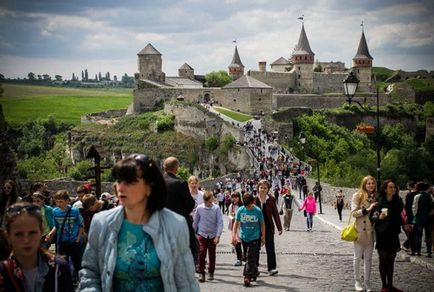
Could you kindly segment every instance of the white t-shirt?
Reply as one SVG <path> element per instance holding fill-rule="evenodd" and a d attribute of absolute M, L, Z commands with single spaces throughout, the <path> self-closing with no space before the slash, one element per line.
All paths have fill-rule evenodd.
<path fill-rule="evenodd" d="M 83 208 L 82 202 L 79 200 L 75 202 L 72 206 L 73 207 L 79 209 Z"/>

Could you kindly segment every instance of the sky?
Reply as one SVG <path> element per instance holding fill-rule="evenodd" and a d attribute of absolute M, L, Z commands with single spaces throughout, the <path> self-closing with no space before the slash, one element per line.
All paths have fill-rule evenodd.
<path fill-rule="evenodd" d="M 81 77 L 81 71 L 87 68 L 90 78 L 99 72 L 120 76 L 126 73 L 130 76 L 137 72 L 137 53 L 150 42 L 163 55 L 163 70 L 167 76 L 177 76 L 178 68 L 186 62 L 195 69 L 195 74 L 203 74 L 219 70 L 226 70 L 232 59 L 235 39 L 245 71 L 258 69 L 258 61 L 267 61 L 267 71 L 270 64 L 281 57 L 288 58 L 298 40 L 302 24 L 298 17 L 304 15 L 305 30 L 316 59 L 322 62 L 341 61 L 350 68 L 352 58 L 356 53 L 362 30 L 361 24 L 363 20 L 363 27 L 374 66 L 381 66 L 409 71 L 421 69 L 434 70 L 434 1 L 342 0 L 167 0 L 150 1 L 108 0 L 101 1 L 89 0 L 1 0 L 0 6 L 0 73 L 9 78 L 26 77 L 29 72 L 37 74 L 61 75 L 65 79 L 71 79 L 72 72 Z"/>

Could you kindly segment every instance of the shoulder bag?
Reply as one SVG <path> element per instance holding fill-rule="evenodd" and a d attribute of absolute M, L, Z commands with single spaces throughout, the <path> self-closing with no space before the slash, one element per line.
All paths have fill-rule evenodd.
<path fill-rule="evenodd" d="M 357 240 L 358 234 L 355 224 L 355 220 L 353 223 L 351 223 L 352 211 L 349 216 L 348 223 L 341 232 L 341 239 L 347 241 L 353 241 Z"/>

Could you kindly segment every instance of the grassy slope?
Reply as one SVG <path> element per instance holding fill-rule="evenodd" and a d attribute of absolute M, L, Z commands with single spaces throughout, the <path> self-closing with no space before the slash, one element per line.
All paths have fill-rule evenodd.
<path fill-rule="evenodd" d="M 220 113 L 225 115 L 237 121 L 241 122 L 245 122 L 252 119 L 252 116 L 245 114 L 240 113 L 233 111 L 220 107 L 214 107 L 214 109 Z"/>
<path fill-rule="evenodd" d="M 46 118 L 50 115 L 54 116 L 60 121 L 77 125 L 80 123 L 80 116 L 83 114 L 102 111 L 110 109 L 125 109 L 132 101 L 132 96 L 131 89 L 91 89 L 63 88 L 39 86 L 4 84 L 3 87 L 5 91 L 0 101 L 3 107 L 6 121 L 11 124 L 20 124 L 30 120 L 41 118 Z"/>

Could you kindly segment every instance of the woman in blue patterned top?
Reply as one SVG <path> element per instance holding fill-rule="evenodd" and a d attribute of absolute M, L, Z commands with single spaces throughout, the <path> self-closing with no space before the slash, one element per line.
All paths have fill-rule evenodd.
<path fill-rule="evenodd" d="M 91 224 L 88 243 L 83 258 L 80 282 L 80 291 L 199 291 L 193 260 L 189 247 L 189 236 L 187 224 L 183 217 L 163 207 L 166 199 L 166 187 L 162 174 L 154 161 L 143 155 L 135 154 L 116 163 L 112 170 L 112 175 L 116 180 L 116 190 L 121 206 L 95 215 Z"/>

